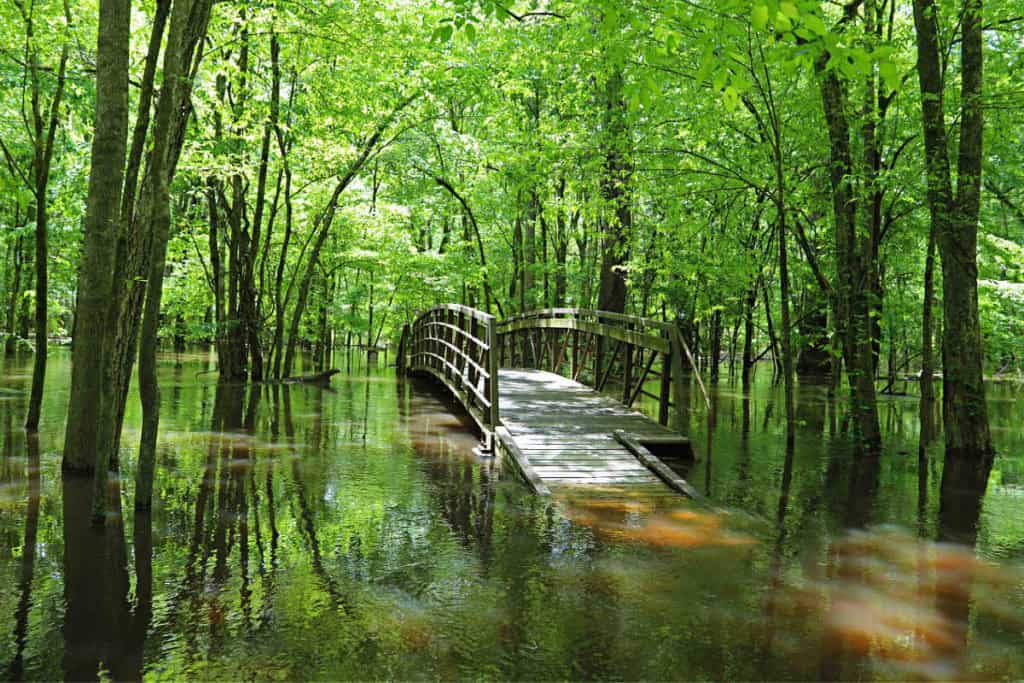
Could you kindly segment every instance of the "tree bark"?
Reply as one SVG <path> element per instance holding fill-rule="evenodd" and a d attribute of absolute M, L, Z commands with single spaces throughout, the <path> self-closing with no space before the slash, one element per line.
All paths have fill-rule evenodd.
<path fill-rule="evenodd" d="M 72 356 L 70 397 L 62 464 L 67 472 L 96 472 L 98 489 L 105 493 L 106 471 L 110 453 L 102 445 L 103 410 L 111 401 L 109 359 L 110 343 L 108 308 L 113 293 L 114 249 L 118 229 L 128 131 L 129 48 L 130 38 L 130 0 L 99 0 L 99 22 L 96 77 L 96 99 L 92 156 L 78 287 L 77 324 Z"/>
<path fill-rule="evenodd" d="M 920 413 L 921 439 L 923 443 L 928 443 L 935 437 L 935 415 L 934 374 L 935 366 L 933 346 L 934 336 L 933 308 L 934 298 L 934 273 L 936 242 L 934 223 L 929 231 L 924 274 L 924 298 L 922 306 L 921 350 L 922 356 L 920 381 Z"/>
<path fill-rule="evenodd" d="M 877 454 L 882 446 L 874 383 L 874 367 L 870 294 L 871 249 L 858 236 L 857 224 L 858 206 L 852 184 L 854 171 L 851 150 L 849 125 L 846 112 L 846 89 L 836 73 L 825 66 L 826 55 L 817 62 L 824 113 L 828 126 L 830 149 L 831 184 L 835 227 L 835 244 L 837 271 L 836 286 L 836 323 L 841 326 L 845 360 L 851 392 L 851 407 L 858 436 L 865 446 L 865 453 Z"/>
<path fill-rule="evenodd" d="M 610 221 L 607 217 L 602 220 L 603 246 L 599 283 L 598 310 L 623 313 L 626 307 L 627 289 L 626 274 L 624 268 L 629 256 L 629 234 L 632 229 L 632 216 L 630 196 L 630 188 L 632 171 L 629 159 L 629 133 L 626 120 L 626 105 L 623 96 L 623 73 L 617 69 L 609 78 L 605 86 L 604 145 L 604 172 L 601 182 L 602 197 L 606 203 L 605 214 L 611 213 Z"/>
<path fill-rule="evenodd" d="M 961 460 L 978 463 L 979 468 L 988 467 L 994 452 L 988 421 L 983 376 L 983 349 L 978 311 L 976 254 L 983 153 L 983 45 L 981 0 L 964 0 L 962 16 L 961 65 L 961 114 L 956 196 L 953 192 L 943 108 L 944 80 L 939 53 L 937 6 L 933 0 L 914 0 L 914 18 L 918 41 L 917 68 L 922 98 L 922 123 L 925 141 L 929 208 L 942 260 L 944 325 L 943 330 L 943 419 L 947 462 Z"/>
<path fill-rule="evenodd" d="M 136 484 L 135 508 L 145 510 L 150 508 L 156 456 L 156 443 L 159 424 L 160 395 L 156 366 L 159 320 L 171 219 L 169 188 L 175 163 L 174 136 L 182 95 L 187 92 L 188 68 L 193 42 L 190 32 L 190 19 L 196 11 L 208 17 L 210 0 L 176 0 L 172 9 L 167 44 L 164 57 L 163 82 L 155 116 L 150 171 L 155 183 L 150 221 L 151 241 L 146 293 L 140 336 L 139 369 L 139 387 L 143 413 Z M 201 21 L 202 34 L 205 34 L 207 21 Z"/>
<path fill-rule="evenodd" d="M 743 361 L 741 375 L 741 380 L 744 393 L 750 390 L 754 360 L 753 348 L 754 326 L 754 309 L 756 305 L 757 293 L 757 287 L 755 283 L 750 286 L 744 308 L 744 328 Z"/>
<path fill-rule="evenodd" d="M 66 79 L 66 69 L 69 55 L 70 35 L 66 36 L 60 58 L 55 88 L 49 108 L 48 119 L 44 122 L 40 89 L 38 56 L 33 39 L 31 15 L 26 15 L 27 35 L 32 45 L 30 63 L 32 98 L 32 116 L 34 124 L 34 184 L 33 191 L 36 201 L 35 249 L 36 271 L 35 322 L 35 352 L 31 387 L 25 427 L 30 433 L 38 430 L 47 363 L 48 321 L 48 190 L 57 128 Z M 64 1 L 66 29 L 70 32 L 71 18 L 68 0 Z"/>

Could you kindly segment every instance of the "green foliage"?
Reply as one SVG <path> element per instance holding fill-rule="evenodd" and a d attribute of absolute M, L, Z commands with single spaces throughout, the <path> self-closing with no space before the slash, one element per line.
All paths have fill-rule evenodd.
<path fill-rule="evenodd" d="M 856 134 L 869 120 L 861 114 L 870 81 L 888 110 L 877 122 L 884 163 L 870 186 L 858 175 L 860 201 L 881 192 L 885 229 L 880 248 L 883 337 L 899 339 L 897 353 L 909 359 L 917 351 L 927 222 L 922 165 L 913 22 L 907 7 L 868 24 L 865 2 L 847 19 L 841 6 L 816 0 L 726 0 L 710 6 L 676 0 L 625 2 L 450 0 L 446 3 L 330 2 L 311 5 L 271 2 L 242 8 L 218 3 L 192 100 L 194 112 L 173 190 L 175 214 L 163 313 L 163 338 L 205 343 L 216 338 L 208 188 L 240 175 L 252 224 L 262 141 L 271 112 L 271 35 L 281 42 L 280 132 L 288 157 L 271 134 L 262 238 L 270 237 L 256 262 L 264 337 L 269 337 L 277 307 L 273 283 L 281 260 L 284 317 L 294 312 L 296 284 L 308 266 L 309 247 L 335 184 L 373 130 L 404 97 L 416 98 L 384 131 L 381 141 L 343 194 L 315 275 L 300 333 L 305 342 L 316 341 L 323 310 L 336 339 L 396 341 L 402 325 L 424 308 L 443 299 L 483 306 L 487 290 L 504 313 L 542 305 L 595 306 L 602 247 L 618 217 L 607 179 L 607 160 L 617 154 L 628 162 L 629 252 L 625 264 L 633 311 L 691 318 L 704 336 L 716 310 L 730 329 L 742 324 L 750 291 L 756 289 L 755 346 L 765 347 L 769 313 L 778 327 L 776 165 L 780 163 L 785 189 L 796 322 L 828 303 L 819 279 L 836 279 L 826 138 L 819 85 L 821 69 L 835 71 L 849 88 L 848 114 Z M 990 365 L 1019 362 L 1020 246 L 1024 241 L 1019 74 L 1024 55 L 1012 32 L 1020 27 L 1018 1 L 986 3 L 991 33 L 985 60 L 989 127 L 981 256 L 982 308 Z M 51 332 L 68 333 L 73 315 L 91 122 L 96 3 L 73 3 L 73 53 L 51 188 Z M 26 254 L 31 248 L 30 192 L 6 164 L 0 171 L 0 256 L 4 257 L 0 313 L 21 300 L 31 281 L 28 269 L 12 293 L 16 245 Z M 29 168 L 31 144 L 21 113 L 23 68 L 11 58 L 0 68 L 0 136 L 21 168 Z M 37 3 L 39 55 L 47 64 L 57 57 L 62 20 L 59 3 Z M 139 77 L 154 7 L 145 3 L 134 8 L 133 77 Z M 0 8 L 5 55 L 24 51 L 22 21 L 11 3 Z M 292 233 L 285 253 L 284 169 L 292 173 Z M 221 274 L 229 284 L 228 236 L 221 214 Z M 943 35 L 951 35 L 956 8 L 941 2 Z M 237 68 L 245 31 L 250 73 L 243 81 Z M 956 112 L 957 88 L 949 87 L 945 106 Z M 960 66 L 953 55 L 949 78 L 955 84 Z"/>

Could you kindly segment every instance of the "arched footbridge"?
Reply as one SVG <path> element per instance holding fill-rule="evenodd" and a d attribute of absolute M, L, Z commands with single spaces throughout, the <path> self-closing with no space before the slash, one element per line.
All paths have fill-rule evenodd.
<path fill-rule="evenodd" d="M 565 308 L 539 310 L 503 320 L 473 308 L 449 304 L 427 310 L 404 329 L 396 360 L 399 373 L 429 375 L 440 381 L 464 407 L 483 433 L 485 450 L 508 456 L 529 486 L 537 493 L 547 494 L 555 487 L 592 485 L 637 488 L 669 489 L 693 497 L 693 490 L 671 465 L 673 459 L 688 460 L 694 457 L 689 441 L 669 428 L 673 411 L 681 410 L 685 386 L 684 365 L 694 363 L 675 323 L 613 313 Z M 658 421 L 632 409 L 642 398 L 657 402 Z"/>

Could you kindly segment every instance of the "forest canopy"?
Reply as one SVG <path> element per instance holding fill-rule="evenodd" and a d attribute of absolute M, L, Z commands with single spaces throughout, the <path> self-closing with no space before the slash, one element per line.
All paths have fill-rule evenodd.
<path fill-rule="evenodd" d="M 224 378 L 281 379 L 296 373 L 301 349 L 312 349 L 314 366 L 326 367 L 333 347 L 394 345 L 406 323 L 432 304 L 457 301 L 503 316 L 543 307 L 597 308 L 677 321 L 715 382 L 721 360 L 746 379 L 760 359 L 786 377 L 847 374 L 858 428 L 868 442 L 877 441 L 875 393 L 892 389 L 898 377 L 923 371 L 923 395 L 934 372 L 975 377 L 948 396 L 977 405 L 981 375 L 1020 375 L 1024 361 L 1024 191 L 1022 184 L 1024 9 L 1019 0 L 914 0 L 658 2 L 506 2 L 494 0 L 327 2 L 174 0 L 14 0 L 3 4 L 0 239 L 2 243 L 2 308 L 8 353 L 79 332 L 105 305 L 114 386 L 113 415 L 119 421 L 136 346 L 213 344 Z M 118 121 L 124 151 L 104 162 L 118 179 L 114 236 L 91 252 L 91 216 L 102 223 L 104 202 L 93 203 L 99 150 L 107 149 L 100 128 Z M 109 286 L 84 274 L 113 271 L 107 303 L 84 300 Z"/>

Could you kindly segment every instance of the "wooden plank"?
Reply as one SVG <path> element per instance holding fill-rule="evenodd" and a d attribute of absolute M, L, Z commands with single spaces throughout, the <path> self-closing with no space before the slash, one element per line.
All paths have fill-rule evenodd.
<path fill-rule="evenodd" d="M 692 486 L 635 439 L 627 433 L 616 429 L 615 436 L 625 446 L 646 466 L 672 488 L 692 499 L 698 500 L 702 497 Z"/>
<path fill-rule="evenodd" d="M 521 452 L 509 433 L 504 427 L 497 427 L 496 434 L 503 451 L 508 453 L 519 472 L 524 479 L 538 495 L 550 495 L 550 491 L 541 479 L 533 469 L 525 455 Z"/>
<path fill-rule="evenodd" d="M 641 441 L 672 442 L 680 440 L 678 435 L 616 401 L 576 382 L 551 372 L 527 369 L 502 369 L 498 371 L 501 425 L 496 432 L 501 448 L 533 490 L 550 492 L 552 486 L 584 486 L 599 490 L 605 486 L 610 491 L 635 491 L 639 489 L 669 493 L 671 482 L 664 481 L 655 470 L 617 439 L 614 432 L 623 430 Z M 537 326 L 523 330 L 525 345 L 531 346 L 535 358 L 542 353 L 545 361 L 564 361 L 568 353 L 568 334 L 558 340 L 557 329 Z M 643 371 L 635 380 L 630 393 L 635 399 L 649 375 L 655 353 L 637 363 Z M 629 342 L 617 339 L 619 350 Z M 609 349 L 613 364 L 617 360 Z"/>

